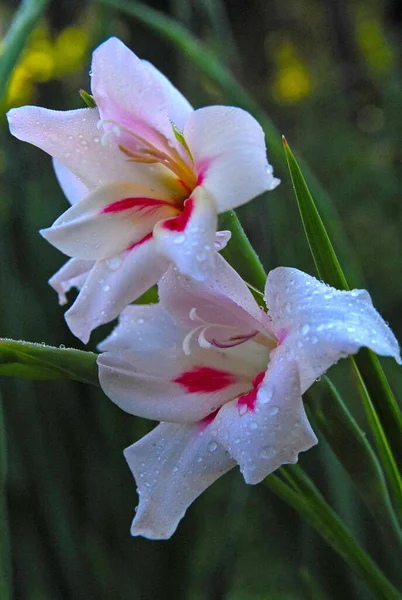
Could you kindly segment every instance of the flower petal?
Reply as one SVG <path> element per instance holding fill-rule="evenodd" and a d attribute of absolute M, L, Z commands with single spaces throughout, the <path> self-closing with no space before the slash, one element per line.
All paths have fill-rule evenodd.
<path fill-rule="evenodd" d="M 285 370 L 278 361 L 271 361 L 263 381 L 258 390 L 255 407 L 244 412 L 238 400 L 225 404 L 218 413 L 211 428 L 217 439 L 228 451 L 238 464 L 246 482 L 250 484 L 257 484 L 283 464 L 297 462 L 299 452 L 306 451 L 317 443 L 317 439 L 309 423 L 304 410 L 301 394 L 297 363 L 288 363 Z"/>
<path fill-rule="evenodd" d="M 378 354 L 393 357 L 400 363 L 398 342 L 390 329 L 373 306 L 370 296 L 365 290 L 339 291 L 296 269 L 281 267 L 269 272 L 265 291 L 267 304 L 275 332 L 281 342 L 274 352 L 287 359 L 296 360 L 299 366 L 302 393 L 331 366 L 347 355 L 354 354 L 363 346 L 369 347 Z"/>
<path fill-rule="evenodd" d="M 132 183 L 118 183 L 100 187 L 93 191 L 58 218 L 50 228 L 41 230 L 41 234 L 53 245 L 66 254 L 73 257 L 92 260 L 109 258 L 125 250 L 151 232 L 154 225 L 158 220 L 178 214 L 178 210 L 170 203 L 162 199 L 152 197 L 152 190 Z"/>
<path fill-rule="evenodd" d="M 77 176 L 89 189 L 115 181 L 134 181 L 142 185 L 156 185 L 159 170 L 154 167 L 127 161 L 127 157 L 122 153 L 116 145 L 102 145 L 101 140 L 101 134 L 98 129 L 99 115 L 98 109 L 82 109 L 67 111 L 56 111 L 38 107 L 27 106 L 10 110 L 7 115 L 11 133 L 20 140 L 28 142 L 40 148 L 58 160 Z"/>
<path fill-rule="evenodd" d="M 189 357 L 184 354 L 181 349 L 170 347 L 160 350 L 125 351 L 118 353 L 105 353 L 98 356 L 99 377 L 102 388 L 109 398 L 125 411 L 138 416 L 160 421 L 191 423 L 204 418 L 226 402 L 251 389 L 251 383 L 255 376 L 267 363 L 267 352 L 257 344 L 251 362 L 235 348 L 224 350 L 195 348 Z"/>
<path fill-rule="evenodd" d="M 75 175 L 65 166 L 59 161 L 53 158 L 53 165 L 57 179 L 67 199 L 71 205 L 75 204 L 85 196 L 88 192 L 88 187 Z"/>
<path fill-rule="evenodd" d="M 82 260 L 73 258 L 67 261 L 49 280 L 50 285 L 58 294 L 59 300 L 59 304 L 63 305 L 67 303 L 66 293 L 72 288 L 75 287 L 81 289 L 90 271 L 94 265 L 93 261 Z"/>
<path fill-rule="evenodd" d="M 152 238 L 148 238 L 135 246 L 132 250 L 110 259 L 97 261 L 91 272 L 87 278 L 76 300 L 65 316 L 68 325 L 73 334 L 87 344 L 91 331 L 100 325 L 111 321 L 117 317 L 126 306 L 135 300 L 156 283 L 168 266 L 167 261 L 156 253 Z"/>
<path fill-rule="evenodd" d="M 171 266 L 164 275 L 158 285 L 160 301 L 166 309 L 178 322 L 185 323 L 191 328 L 204 321 L 207 324 L 218 324 L 218 328 L 210 328 L 205 331 L 205 336 L 207 340 L 215 339 L 221 341 L 227 340 L 230 335 L 237 334 L 249 335 L 256 331 L 260 331 L 266 334 L 271 332 L 269 321 L 264 313 L 258 305 L 244 281 L 222 256 L 217 254 L 215 258 L 215 266 L 207 280 L 201 283 L 179 273 Z"/>
<path fill-rule="evenodd" d="M 274 178 L 271 167 L 267 162 L 264 132 L 255 119 L 247 112 L 239 108 L 219 106 L 201 108 L 191 113 L 184 127 L 184 136 L 192 152 L 199 183 L 213 196 L 219 213 L 243 204 L 265 191 L 274 189 L 279 183 L 278 179 Z"/>
<path fill-rule="evenodd" d="M 206 279 L 214 266 L 216 254 L 215 245 L 217 218 L 215 205 L 210 195 L 203 188 L 197 187 L 186 202 L 183 210 L 179 216 L 159 223 L 155 228 L 154 233 L 158 251 L 171 260 L 181 272 L 201 281 Z"/>
<path fill-rule="evenodd" d="M 135 536 L 140 535 L 150 539 L 167 539 L 173 534 L 190 504 L 208 487 L 221 476 L 232 468 L 235 464 L 224 449 L 211 439 L 209 428 L 203 430 L 197 425 L 181 425 L 162 423 L 136 443 L 125 450 L 124 454 L 138 486 L 139 503 L 130 533 Z"/>
<path fill-rule="evenodd" d="M 110 335 L 102 342 L 98 345 L 98 349 L 103 352 L 120 352 L 124 350 L 144 351 L 165 348 L 167 347 L 180 348 L 188 330 L 175 322 L 159 303 L 158 304 L 138 305 L 129 306 L 119 315 L 119 322 Z"/>
<path fill-rule="evenodd" d="M 170 81 L 166 76 L 157 69 L 154 65 L 144 59 L 142 62 L 144 63 L 158 81 L 163 91 L 167 104 L 167 113 L 171 121 L 182 131 L 185 123 L 189 115 L 193 112 L 193 108 L 186 98 L 181 93 Z"/>
<path fill-rule="evenodd" d="M 139 134 L 156 145 L 160 145 L 160 138 L 158 132 L 169 139 L 174 139 L 168 116 L 168 101 L 164 92 L 166 86 L 161 84 L 160 80 L 146 62 L 141 60 L 117 38 L 112 37 L 99 46 L 93 53 L 92 68 L 92 93 L 99 109 L 101 120 L 111 120 Z"/>

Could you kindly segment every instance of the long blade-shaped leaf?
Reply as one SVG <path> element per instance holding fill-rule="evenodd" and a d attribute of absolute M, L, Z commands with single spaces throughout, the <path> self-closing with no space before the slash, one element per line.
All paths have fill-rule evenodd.
<path fill-rule="evenodd" d="M 380 455 L 381 459 L 386 461 L 384 467 L 391 482 L 394 481 L 393 473 L 396 462 L 393 455 L 400 452 L 400 441 L 402 437 L 402 414 L 379 362 L 376 356 L 372 352 L 359 355 L 355 362 L 352 358 L 352 363 L 357 370 L 358 376 L 364 384 L 364 388 L 370 398 L 370 402 L 365 402 L 365 406 Z M 306 235 L 316 266 L 319 277 L 323 279 L 332 286 L 342 289 L 349 289 L 347 282 L 324 225 L 298 164 L 288 144 L 284 140 L 284 147 L 299 209 Z M 357 361 L 359 365 L 364 365 L 366 374 L 370 372 L 370 376 L 363 381 L 360 371 L 356 365 Z"/>
<path fill-rule="evenodd" d="M 388 536 L 388 541 L 392 540 L 395 547 L 402 549 L 402 533 L 395 515 L 381 466 L 365 434 L 360 428 L 343 401 L 339 392 L 333 383 L 325 376 L 321 388 L 326 394 L 322 396 L 315 393 L 309 414 L 310 418 L 323 435 L 337 457 L 350 476 L 357 491 L 384 533 Z M 330 398 L 326 397 L 329 392 Z"/>
<path fill-rule="evenodd" d="M 30 379 L 71 379 L 99 386 L 97 371 L 96 357 L 95 353 L 72 349 L 51 347 L 41 344 L 4 339 L 0 339 L 0 375 L 29 378 Z"/>
<path fill-rule="evenodd" d="M 24 48 L 28 38 L 41 17 L 49 0 L 22 0 L 4 40 L 1 51 L 0 66 L 0 105 L 6 93 L 7 89 L 7 85 L 13 69 L 19 58 Z"/>
<path fill-rule="evenodd" d="M 280 468 L 281 474 L 285 477 L 289 484 L 285 483 L 276 475 L 269 476 L 265 481 L 267 487 L 300 513 L 303 517 L 347 563 L 363 581 L 376 598 L 383 600 L 401 600 L 402 596 L 398 591 L 379 569 L 373 561 L 359 545 L 352 535 L 326 501 L 312 482 L 299 466 L 293 465 Z"/>

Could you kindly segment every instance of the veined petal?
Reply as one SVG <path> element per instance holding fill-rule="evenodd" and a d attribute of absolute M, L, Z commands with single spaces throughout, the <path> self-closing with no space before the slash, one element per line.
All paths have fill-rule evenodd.
<path fill-rule="evenodd" d="M 190 198 L 186 201 L 183 211 L 178 216 L 159 223 L 155 228 L 154 233 L 158 251 L 171 260 L 181 272 L 188 275 L 197 280 L 202 281 L 207 278 L 214 266 L 216 254 L 217 254 L 214 246 L 216 233 L 217 217 L 215 205 L 210 195 L 202 188 L 198 187 L 193 192 Z"/>
<path fill-rule="evenodd" d="M 66 293 L 73 287 L 81 289 L 84 284 L 86 279 L 95 263 L 92 261 L 83 260 L 74 258 L 67 261 L 49 280 L 50 285 L 58 294 L 59 300 L 59 304 L 63 305 L 67 303 Z"/>
<path fill-rule="evenodd" d="M 73 257 L 92 260 L 107 259 L 125 250 L 152 232 L 153 227 L 157 221 L 178 214 L 178 210 L 166 200 L 152 197 L 152 190 L 130 183 L 117 183 L 101 187 L 93 191 L 58 218 L 50 228 L 41 230 L 41 234 L 53 245 L 66 254 Z"/>
<path fill-rule="evenodd" d="M 139 184 L 154 187 L 155 192 L 161 191 L 163 187 L 163 180 L 158 187 L 158 176 L 166 169 L 155 166 L 139 164 L 127 161 L 127 157 L 119 149 L 117 145 L 101 144 L 102 133 L 96 128 L 100 118 L 98 109 L 82 109 L 67 111 L 56 111 L 34 106 L 27 106 L 10 110 L 7 114 L 11 133 L 20 140 L 28 142 L 45 151 L 72 171 L 89 189 L 115 181 L 133 181 Z"/>
<path fill-rule="evenodd" d="M 249 363 L 246 355 L 235 348 L 224 350 L 195 348 L 190 356 L 186 356 L 181 349 L 170 347 L 159 350 L 123 351 L 119 353 L 114 352 L 101 354 L 98 358 L 100 384 L 107 396 L 121 408 L 131 414 L 154 420 L 184 423 L 192 423 L 204 418 L 226 402 L 248 391 L 255 376 L 267 362 L 266 350 L 256 346 L 255 352 Z"/>
<path fill-rule="evenodd" d="M 237 400 L 225 404 L 218 413 L 212 427 L 217 439 L 239 465 L 246 483 L 257 484 L 282 465 L 288 463 L 296 463 L 300 452 L 307 450 L 317 443 L 317 439 L 309 423 L 303 407 L 297 363 L 288 363 L 284 370 L 281 364 L 274 360 L 269 365 L 263 381 L 258 390 L 255 405 L 244 412 L 243 405 Z"/>
<path fill-rule="evenodd" d="M 281 341 L 274 353 L 284 358 L 298 361 L 302 393 L 331 366 L 347 355 L 356 353 L 361 347 L 366 346 L 381 355 L 394 357 L 400 363 L 400 358 L 398 342 L 390 329 L 373 306 L 370 296 L 365 290 L 339 291 L 296 269 L 281 267 L 269 272 L 265 291 L 267 304 L 275 332 Z"/>
<path fill-rule="evenodd" d="M 119 322 L 110 335 L 102 342 L 98 345 L 98 349 L 103 352 L 120 352 L 126 350 L 143 351 L 159 349 L 170 347 L 175 348 L 181 348 L 184 339 L 189 329 L 182 326 L 172 319 L 160 303 L 144 305 L 139 304 L 129 306 L 123 310 L 119 317 Z"/>
<path fill-rule="evenodd" d="M 211 438 L 209 428 L 202 429 L 199 425 L 181 425 L 162 423 L 139 441 L 125 450 L 124 454 L 138 486 L 139 503 L 131 530 L 132 536 L 141 535 L 150 539 L 167 539 L 173 534 L 190 504 L 208 487 L 222 475 L 231 469 L 235 464 L 226 451 Z"/>
<path fill-rule="evenodd" d="M 92 63 L 92 93 L 99 109 L 101 120 L 112 120 L 147 139 L 156 145 L 160 145 L 160 138 L 158 132 L 168 139 L 173 138 L 172 130 L 169 122 L 168 107 L 168 102 L 164 92 L 166 85 L 161 85 L 160 80 L 146 62 L 141 60 L 117 38 L 113 37 L 102 44 L 94 51 Z"/>
<path fill-rule="evenodd" d="M 59 161 L 53 158 L 53 165 L 57 179 L 67 199 L 71 205 L 75 204 L 85 196 L 88 194 L 88 187 L 75 175 L 65 166 Z"/>
<path fill-rule="evenodd" d="M 185 123 L 189 115 L 193 112 L 193 108 L 186 98 L 181 93 L 170 81 L 166 76 L 157 69 L 154 65 L 144 59 L 142 62 L 147 66 L 159 83 L 163 91 L 167 104 L 167 113 L 171 121 L 182 131 Z"/>
<path fill-rule="evenodd" d="M 65 316 L 68 325 L 73 334 L 87 344 L 91 331 L 100 325 L 110 322 L 117 317 L 126 306 L 135 300 L 156 283 L 168 266 L 167 261 L 155 252 L 155 247 L 152 237 L 148 237 L 138 243 L 129 251 L 106 260 L 97 261 L 86 280 L 75 302 L 67 312 Z"/>
<path fill-rule="evenodd" d="M 272 190 L 279 184 L 279 180 L 273 177 L 272 167 L 268 164 L 263 130 L 254 118 L 248 113 L 240 108 L 220 106 L 213 106 L 197 110 L 190 114 L 184 128 L 184 136 L 192 152 L 198 177 L 198 184 L 203 186 L 213 196 L 219 213 L 243 204 L 265 191 Z"/>
<path fill-rule="evenodd" d="M 205 331 L 205 336 L 210 342 L 212 338 L 224 341 L 234 333 L 248 335 L 257 331 L 265 333 L 270 331 L 270 326 L 265 314 L 260 308 L 243 280 L 221 255 L 215 254 L 215 266 L 207 280 L 200 283 L 187 276 L 181 274 L 171 266 L 163 276 L 158 286 L 160 301 L 169 313 L 178 321 L 192 327 L 202 323 L 209 324 L 218 324 L 221 329 L 211 328 Z"/>

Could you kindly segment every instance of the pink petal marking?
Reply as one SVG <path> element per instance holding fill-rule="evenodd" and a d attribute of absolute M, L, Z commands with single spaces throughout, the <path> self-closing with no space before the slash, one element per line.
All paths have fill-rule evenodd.
<path fill-rule="evenodd" d="M 176 217 L 163 221 L 163 227 L 169 230 L 178 232 L 183 231 L 186 227 L 191 215 L 194 208 L 194 200 L 191 196 L 185 203 L 182 212 Z"/>
<path fill-rule="evenodd" d="M 165 205 L 172 206 L 169 202 L 153 198 L 141 197 L 129 197 L 114 202 L 108 205 L 102 209 L 101 214 L 117 213 L 132 209 L 134 208 L 140 210 L 147 208 L 152 209 L 148 212 L 156 211 L 160 206 Z"/>
<path fill-rule="evenodd" d="M 239 408 L 244 407 L 246 408 L 245 412 L 250 411 L 254 411 L 259 387 L 263 380 L 265 375 L 265 371 L 263 371 L 256 375 L 252 382 L 253 389 L 239 397 L 237 403 Z"/>
<path fill-rule="evenodd" d="M 140 240 L 139 241 L 134 243 L 126 249 L 128 250 L 126 251 L 130 251 L 137 247 L 141 245 L 152 238 L 153 237 L 153 233 L 151 232 L 145 236 Z"/>
<path fill-rule="evenodd" d="M 208 427 L 215 419 L 220 409 L 221 408 L 218 408 L 200 421 L 199 423 L 201 430 L 202 431 Z"/>
<path fill-rule="evenodd" d="M 287 336 L 288 332 L 288 330 L 284 328 L 283 328 L 279 330 L 276 335 L 278 345 L 279 345 L 284 341 Z"/>
<path fill-rule="evenodd" d="M 188 393 L 210 393 L 221 390 L 237 382 L 234 374 L 209 367 L 196 366 L 190 371 L 184 372 L 173 380 L 173 382 L 178 383 L 185 387 Z"/>

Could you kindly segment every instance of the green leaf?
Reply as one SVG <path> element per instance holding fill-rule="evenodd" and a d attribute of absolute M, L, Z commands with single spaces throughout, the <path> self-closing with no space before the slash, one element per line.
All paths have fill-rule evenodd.
<path fill-rule="evenodd" d="M 83 89 L 79 89 L 79 94 L 82 99 L 89 108 L 96 108 L 96 103 L 94 97 L 87 92 Z"/>
<path fill-rule="evenodd" d="M 358 382 L 358 386 L 381 459 L 393 490 L 393 496 L 400 506 L 401 492 L 397 466 L 394 453 L 400 452 L 400 441 L 402 437 L 402 414 L 377 357 L 371 352 L 366 351 L 351 360 Z M 284 139 L 284 147 L 287 160 L 299 209 L 306 235 L 317 270 L 318 276 L 334 287 L 347 290 L 349 287 L 326 230 L 306 183 L 299 166 L 287 142 Z M 357 365 L 361 366 L 366 376 L 364 380 Z"/>
<path fill-rule="evenodd" d="M 97 355 L 91 352 L 87 352 L 74 349 L 58 348 L 30 342 L 0 339 L 0 375 L 46 380 L 55 379 L 71 379 L 95 385 L 99 385 L 96 359 Z"/>
<path fill-rule="evenodd" d="M 321 432 L 340 462 L 348 473 L 357 491 L 381 529 L 386 534 L 389 541 L 402 550 L 402 533 L 395 515 L 382 469 L 376 456 L 365 434 L 360 428 L 343 401 L 339 392 L 329 378 L 323 377 L 320 384 L 315 385 L 313 401 L 307 404 L 310 419 Z M 316 393 L 323 390 L 324 395 Z"/>
<path fill-rule="evenodd" d="M 12 596 L 12 579 L 11 574 L 12 570 L 11 557 L 10 538 L 8 520 L 7 493 L 7 444 L 4 417 L 2 396 L 0 391 L 0 598 L 3 600 L 11 600 Z"/>
<path fill-rule="evenodd" d="M 398 591 L 377 566 L 361 546 L 357 542 L 309 478 L 298 465 L 290 465 L 285 467 L 281 467 L 279 471 L 288 483 L 283 482 L 276 473 L 269 476 L 264 482 L 266 486 L 299 513 L 347 563 L 362 580 L 375 597 L 384 600 L 401 600 L 402 598 Z"/>
<path fill-rule="evenodd" d="M 21 54 L 31 33 L 39 21 L 48 3 L 48 0 L 23 0 L 15 14 L 13 21 L 3 41 L 1 52 L 0 67 L 0 104 L 2 103 L 7 91 L 7 86 L 14 67 L 18 61 Z"/>

